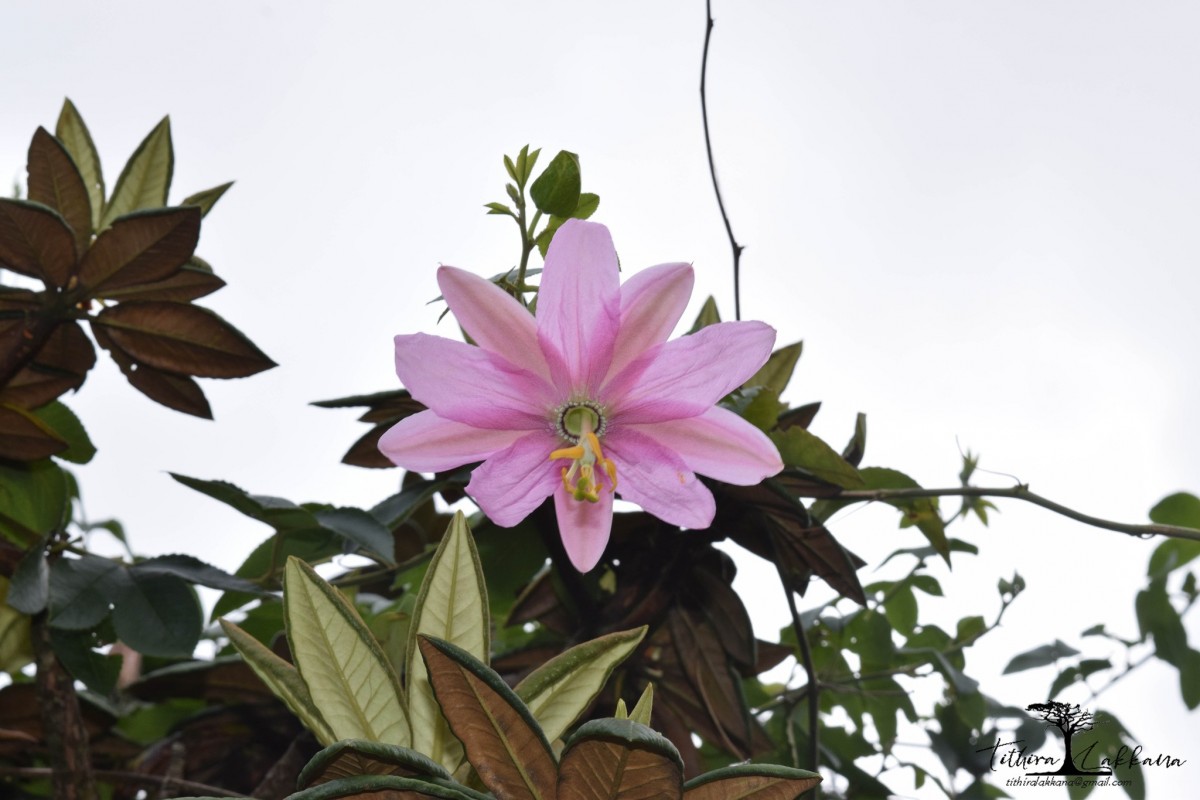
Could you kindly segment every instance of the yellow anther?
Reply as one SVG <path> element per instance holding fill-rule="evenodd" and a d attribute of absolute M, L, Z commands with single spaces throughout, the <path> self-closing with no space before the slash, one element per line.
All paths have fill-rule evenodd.
<path fill-rule="evenodd" d="M 564 487 L 576 501 L 598 502 L 603 481 L 597 479 L 596 464 L 608 478 L 610 491 L 615 491 L 617 483 L 615 463 L 604 457 L 599 438 L 591 428 L 591 420 L 584 417 L 578 445 L 553 450 L 549 456 L 550 460 L 568 459 L 572 461 L 571 466 L 562 468 L 561 475 Z"/>
<path fill-rule="evenodd" d="M 571 447 L 554 450 L 549 456 L 549 460 L 570 459 L 574 460 L 583 459 L 585 455 L 585 448 L 581 445 L 577 445 Z"/>

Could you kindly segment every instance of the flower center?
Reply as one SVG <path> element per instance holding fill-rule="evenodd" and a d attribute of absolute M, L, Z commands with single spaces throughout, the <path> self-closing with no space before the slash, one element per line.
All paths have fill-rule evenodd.
<path fill-rule="evenodd" d="M 564 486 L 576 501 L 598 502 L 602 483 L 597 468 L 608 478 L 610 492 L 617 487 L 616 467 L 611 459 L 605 458 L 599 442 L 607 427 L 602 407 L 591 401 L 579 401 L 566 404 L 558 409 L 555 427 L 556 432 L 562 439 L 571 442 L 574 446 L 553 450 L 549 456 L 549 460 L 571 459 L 571 466 L 562 468 L 561 473 Z"/>

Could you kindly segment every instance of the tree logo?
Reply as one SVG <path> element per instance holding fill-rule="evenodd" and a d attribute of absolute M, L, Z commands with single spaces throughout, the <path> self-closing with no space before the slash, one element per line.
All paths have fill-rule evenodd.
<path fill-rule="evenodd" d="M 1031 775 L 1081 776 L 1088 775 L 1112 775 L 1112 770 L 1108 768 L 1085 770 L 1077 768 L 1072 750 L 1072 737 L 1077 733 L 1092 730 L 1095 724 L 1094 715 L 1089 711 L 1081 709 L 1079 704 L 1070 704 L 1054 701 L 1028 705 L 1025 710 L 1038 714 L 1047 725 L 1057 727 L 1063 736 L 1065 755 L 1058 769 L 1054 771 L 1025 773 Z"/>

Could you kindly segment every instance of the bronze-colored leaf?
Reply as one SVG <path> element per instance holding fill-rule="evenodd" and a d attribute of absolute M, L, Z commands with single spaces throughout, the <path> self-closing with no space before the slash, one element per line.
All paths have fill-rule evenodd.
<path fill-rule="evenodd" d="M 713 743 L 744 759 L 753 755 L 754 723 L 740 690 L 740 679 L 729 663 L 721 634 L 696 615 L 676 606 L 669 614 L 667 626 L 681 667 L 695 698 L 708 715 L 722 738 Z"/>
<path fill-rule="evenodd" d="M 56 435 L 27 411 L 4 404 L 0 409 L 0 458 L 18 461 L 33 461 L 47 457 L 67 449 L 68 444 Z"/>
<path fill-rule="evenodd" d="M 345 739 L 330 745 L 317 754 L 302 770 L 297 783 L 302 788 L 327 783 L 334 780 L 361 775 L 389 775 L 403 777 L 417 777 L 450 780 L 450 776 L 443 767 L 422 754 L 413 750 L 383 743 L 359 739 Z"/>
<path fill-rule="evenodd" d="M 0 390 L 0 402 L 13 404 L 28 408 L 36 408 L 57 398 L 67 391 L 80 388 L 97 359 L 91 342 L 77 322 L 72 321 L 58 325 L 29 364 L 19 371 L 7 385 Z"/>
<path fill-rule="evenodd" d="M 583 724 L 564 751 L 559 773 L 558 800 L 673 800 L 681 795 L 683 765 L 678 751 L 667 739 L 645 726 L 628 719 L 602 719 Z"/>
<path fill-rule="evenodd" d="M 718 518 L 713 527 L 725 530 L 740 545 L 771 562 L 780 564 L 792 590 L 804 594 L 811 576 L 820 577 L 841 594 L 862 604 L 866 600 L 856 572 L 863 562 L 843 547 L 824 526 L 813 519 L 795 494 L 801 489 L 782 476 L 751 487 L 719 486 Z"/>
<path fill-rule="evenodd" d="M 138 362 L 169 372 L 204 377 L 224 378 L 245 377 L 273 367 L 274 363 L 246 337 L 212 311 L 188 303 L 154 302 L 127 302 L 105 309 L 92 320 L 93 329 L 102 326 L 112 342 Z"/>
<path fill-rule="evenodd" d="M 66 285 L 76 264 L 77 259 L 75 235 L 63 217 L 50 207 L 37 203 L 0 197 L 0 267 L 41 280 L 50 285 L 61 287 Z"/>
<path fill-rule="evenodd" d="M 27 165 L 28 177 L 28 198 L 57 210 L 74 232 L 78 253 L 84 252 L 90 244 L 92 232 L 92 211 L 88 191 L 82 176 L 64 145 L 43 128 L 39 127 L 34 136 L 29 149 Z"/>
<path fill-rule="evenodd" d="M 692 571 L 690 580 L 683 586 L 685 602 L 699 611 L 714 631 L 720 631 L 726 654 L 739 666 L 747 670 L 751 669 L 757 661 L 756 641 L 748 612 L 740 597 L 731 586 L 732 573 L 727 580 L 707 569 L 697 568 Z"/>
<path fill-rule="evenodd" d="M 108 351 L 131 385 L 150 399 L 174 410 L 205 419 L 212 419 L 211 408 L 200 386 L 188 376 L 161 370 L 138 362 L 115 343 L 102 326 L 93 326 L 92 330 L 98 342 Z"/>
<path fill-rule="evenodd" d="M 209 266 L 193 255 L 176 273 L 167 278 L 155 282 L 130 286 L 123 288 L 105 291 L 103 296 L 107 299 L 121 301 L 148 301 L 155 300 L 177 302 L 187 302 L 210 294 L 226 286 L 224 281 L 213 273 Z"/>
<path fill-rule="evenodd" d="M 379 451 L 378 442 L 381 437 L 393 424 L 381 424 L 375 426 L 363 435 L 351 446 L 342 459 L 342 463 L 353 466 L 376 469 L 394 468 L 396 465 Z"/>
<path fill-rule="evenodd" d="M 469 760 L 482 781 L 498 800 L 555 800 L 557 775 L 555 760 L 549 746 L 528 709 L 496 673 L 460 648 L 443 641 L 421 635 L 419 646 L 426 663 L 436 698 L 454 734 L 462 741 Z"/>
<path fill-rule="evenodd" d="M 690 781 L 684 787 L 684 800 L 793 800 L 818 785 L 822 779 L 818 773 L 770 764 L 742 764 L 715 770 Z"/>
<path fill-rule="evenodd" d="M 378 451 L 378 440 L 390 427 L 406 417 L 424 410 L 425 406 L 412 398 L 407 390 L 390 390 L 368 395 L 360 395 L 311 403 L 316 406 L 326 408 L 364 407 L 368 408 L 359 419 L 375 426 L 353 443 L 343 458 L 341 463 L 368 468 L 391 468 L 396 466 Z"/>
<path fill-rule="evenodd" d="M 174 275 L 192 256 L 198 240 L 201 214 L 198 208 L 190 206 L 147 210 L 121 217 L 99 235 L 82 259 L 79 269 L 79 280 L 95 296 L 107 297 L 110 290 L 160 281 Z"/>

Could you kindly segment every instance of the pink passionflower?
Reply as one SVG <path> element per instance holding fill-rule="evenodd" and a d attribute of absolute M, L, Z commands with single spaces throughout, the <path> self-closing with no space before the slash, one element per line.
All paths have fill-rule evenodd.
<path fill-rule="evenodd" d="M 395 336 L 396 371 L 411 395 L 429 408 L 400 422 L 382 436 L 379 449 L 399 466 L 420 472 L 441 471 L 481 460 L 465 490 L 493 522 L 506 528 L 517 524 L 553 493 L 563 545 L 575 568 L 587 572 L 599 561 L 611 533 L 613 493 L 671 524 L 692 529 L 708 528 L 715 514 L 715 498 L 696 473 L 737 485 L 753 485 L 783 469 L 778 450 L 761 431 L 716 403 L 757 371 L 770 355 L 776 331 L 761 322 L 725 322 L 667 342 L 688 303 L 694 279 L 689 263 L 663 264 L 641 271 L 620 285 L 616 253 L 608 230 L 603 225 L 570 219 L 557 231 L 545 260 L 535 316 L 489 280 L 453 267 L 440 267 L 437 283 L 463 329 L 478 346 L 421 333 Z"/>

